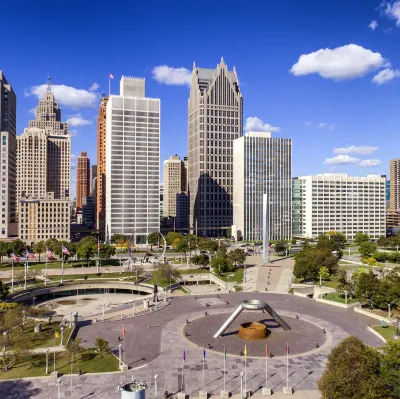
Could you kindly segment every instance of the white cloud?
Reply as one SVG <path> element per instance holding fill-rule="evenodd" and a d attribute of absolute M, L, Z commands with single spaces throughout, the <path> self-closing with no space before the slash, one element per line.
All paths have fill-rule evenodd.
<path fill-rule="evenodd" d="M 37 106 L 34 107 L 29 110 L 29 113 L 36 117 Z"/>
<path fill-rule="evenodd" d="M 379 149 L 379 147 L 371 146 L 356 146 L 352 145 L 352 146 L 341 148 L 334 148 L 333 152 L 336 154 L 353 154 L 364 155 L 371 154 Z"/>
<path fill-rule="evenodd" d="M 319 123 L 318 126 L 319 128 L 323 128 L 327 126 L 329 124 L 325 123 Z"/>
<path fill-rule="evenodd" d="M 332 131 L 333 130 L 335 129 L 335 124 L 330 124 L 328 127 L 328 129 Z"/>
<path fill-rule="evenodd" d="M 56 99 L 60 104 L 64 106 L 72 109 L 85 108 L 91 108 L 96 106 L 98 102 L 98 94 L 82 89 L 77 89 L 73 87 L 64 85 L 52 85 L 51 89 L 54 94 Z M 43 84 L 39 86 L 34 86 L 25 91 L 25 96 L 35 95 L 39 100 L 42 99 L 47 88 L 47 84 Z"/>
<path fill-rule="evenodd" d="M 398 27 L 400 27 L 400 0 L 392 0 L 388 1 L 382 1 L 381 6 L 382 9 L 384 14 L 391 19 L 395 20 Z"/>
<path fill-rule="evenodd" d="M 396 69 L 397 70 L 394 70 L 390 68 L 385 68 L 373 77 L 372 82 L 381 85 L 388 82 L 393 79 L 399 77 L 400 77 L 400 70 Z"/>
<path fill-rule="evenodd" d="M 381 164 L 381 161 L 377 159 L 366 159 L 368 160 L 364 160 L 358 163 L 359 166 L 366 167 L 373 166 L 377 166 Z"/>
<path fill-rule="evenodd" d="M 91 122 L 93 121 L 84 119 L 81 114 L 76 114 L 68 117 L 66 121 L 70 126 L 83 126 L 88 125 L 93 123 Z"/>
<path fill-rule="evenodd" d="M 387 64 L 387 60 L 383 58 L 381 54 L 377 52 L 375 53 L 356 44 L 350 44 L 332 49 L 328 48 L 323 49 L 307 54 L 302 54 L 297 63 L 293 65 L 290 71 L 293 75 L 297 76 L 313 74 L 318 74 L 324 78 L 336 80 L 352 79 L 361 77 L 374 70 L 381 68 Z"/>
<path fill-rule="evenodd" d="M 75 129 L 71 129 L 73 130 L 69 130 L 69 133 L 71 137 L 73 137 L 77 135 L 78 133 L 79 132 Z"/>
<path fill-rule="evenodd" d="M 177 68 L 170 67 L 166 65 L 163 65 L 154 67 L 152 71 L 153 77 L 157 82 L 162 83 L 168 85 L 184 85 L 191 86 L 192 72 L 188 69 L 183 67 Z"/>
<path fill-rule="evenodd" d="M 311 126 L 313 122 L 311 121 L 307 121 L 303 124 L 306 126 Z"/>
<path fill-rule="evenodd" d="M 77 164 L 77 160 L 78 156 L 79 155 L 71 153 L 71 168 L 72 170 L 76 169 Z"/>
<path fill-rule="evenodd" d="M 98 83 L 97 85 L 96 81 L 95 83 L 93 83 L 89 89 L 90 92 L 95 91 L 100 87 Z"/>
<path fill-rule="evenodd" d="M 333 165 L 348 165 L 355 164 L 359 163 L 360 159 L 348 156 L 349 155 L 339 155 L 334 157 L 325 159 L 324 164 Z"/>
<path fill-rule="evenodd" d="M 368 26 L 373 32 L 378 26 L 378 24 L 376 20 L 373 20 Z"/>
<path fill-rule="evenodd" d="M 245 127 L 245 131 L 247 132 L 251 131 L 258 132 L 279 132 L 281 128 L 272 126 L 270 124 L 266 123 L 263 122 L 260 118 L 256 117 L 248 117 L 246 120 Z"/>

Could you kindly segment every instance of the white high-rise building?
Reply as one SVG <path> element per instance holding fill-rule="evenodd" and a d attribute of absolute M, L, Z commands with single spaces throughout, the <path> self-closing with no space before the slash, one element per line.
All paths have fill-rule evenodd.
<path fill-rule="evenodd" d="M 122 77 L 120 85 L 120 95 L 110 95 L 107 105 L 106 115 L 106 237 L 109 238 L 116 233 L 127 235 L 135 234 L 137 242 L 145 242 L 147 235 L 152 232 L 158 232 L 160 225 L 160 188 L 159 184 L 160 178 L 160 99 L 145 98 L 145 80 L 140 78 Z"/>
<path fill-rule="evenodd" d="M 292 230 L 291 221 L 291 201 L 292 193 L 291 189 L 292 147 L 291 139 L 281 138 L 272 138 L 271 133 L 261 132 L 251 132 L 233 141 L 233 219 L 232 234 L 236 240 L 255 241 L 261 241 L 263 233 L 263 195 L 267 194 L 268 209 L 267 207 L 269 240 L 290 239 Z"/>
<path fill-rule="evenodd" d="M 293 222 L 293 236 L 303 238 L 314 238 L 329 231 L 336 231 L 344 233 L 349 240 L 353 239 L 356 232 L 367 233 L 371 238 L 376 239 L 386 234 L 385 216 L 386 204 L 385 193 L 386 177 L 378 175 L 369 175 L 365 177 L 352 177 L 347 174 L 329 174 L 297 177 L 293 179 L 293 208 L 292 212 Z"/>

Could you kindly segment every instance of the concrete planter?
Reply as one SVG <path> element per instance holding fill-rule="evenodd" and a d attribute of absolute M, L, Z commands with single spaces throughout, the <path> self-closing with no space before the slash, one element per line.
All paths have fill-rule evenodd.
<path fill-rule="evenodd" d="M 353 308 L 360 305 L 360 303 L 356 302 L 348 304 L 346 304 L 329 300 L 318 298 L 314 299 L 318 302 L 324 303 L 333 306 L 335 306 L 348 309 L 349 308 Z"/>
<path fill-rule="evenodd" d="M 369 331 L 375 335 L 385 343 L 387 343 L 387 340 L 381 335 L 379 333 L 369 326 L 367 328 L 368 332 Z"/>
<path fill-rule="evenodd" d="M 377 320 L 382 321 L 382 320 L 389 324 L 393 323 L 392 322 L 392 320 L 386 317 L 381 316 L 374 313 L 368 310 L 363 309 L 360 307 L 354 307 L 354 311 L 358 313 L 360 313 L 367 316 Z"/>

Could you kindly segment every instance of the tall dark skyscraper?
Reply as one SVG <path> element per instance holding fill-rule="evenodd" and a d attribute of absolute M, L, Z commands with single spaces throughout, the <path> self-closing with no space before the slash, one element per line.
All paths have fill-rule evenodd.
<path fill-rule="evenodd" d="M 0 230 L 0 238 L 3 239 L 17 234 L 16 215 L 16 96 L 11 86 L 7 81 L 1 70 L 0 72 L 0 122 L 2 169 L 1 173 L 2 187 Z"/>
<path fill-rule="evenodd" d="M 235 68 L 230 72 L 222 57 L 220 62 L 215 69 L 198 68 L 194 63 L 192 74 L 192 83 L 188 105 L 188 172 L 190 203 L 190 228 L 199 235 L 210 236 L 226 235 L 232 224 L 233 160 L 233 140 L 242 136 L 243 117 L 242 113 L 243 101 Z"/>

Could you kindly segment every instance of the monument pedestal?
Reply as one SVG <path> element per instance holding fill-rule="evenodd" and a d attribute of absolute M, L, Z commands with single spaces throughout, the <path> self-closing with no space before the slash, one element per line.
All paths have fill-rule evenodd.
<path fill-rule="evenodd" d="M 185 392 L 179 392 L 177 396 L 178 399 L 186 399 L 186 395 Z"/>
<path fill-rule="evenodd" d="M 60 377 L 59 376 L 59 374 L 57 370 L 52 372 L 51 372 L 50 376 L 56 378 Z"/>
<path fill-rule="evenodd" d="M 271 396 L 272 394 L 272 390 L 269 388 L 262 388 L 262 395 L 267 396 Z"/>
<path fill-rule="evenodd" d="M 207 399 L 207 391 L 199 391 L 199 399 Z"/>
<path fill-rule="evenodd" d="M 283 393 L 286 395 L 291 395 L 293 394 L 293 390 L 292 387 L 284 387 L 283 389 Z"/>
<path fill-rule="evenodd" d="M 120 370 L 121 371 L 128 371 L 128 365 L 126 364 L 120 364 L 119 368 Z"/>
<path fill-rule="evenodd" d="M 221 399 L 228 399 L 229 397 L 229 391 L 225 390 L 221 390 L 220 393 L 220 395 Z"/>

